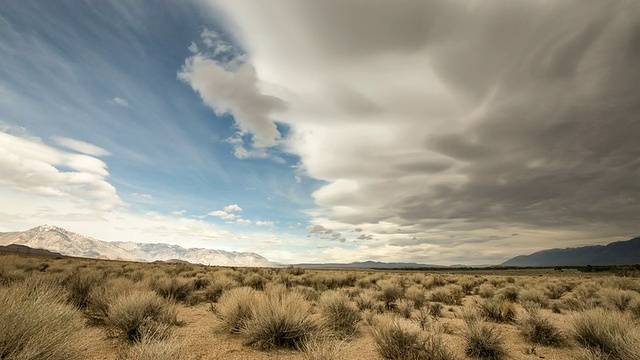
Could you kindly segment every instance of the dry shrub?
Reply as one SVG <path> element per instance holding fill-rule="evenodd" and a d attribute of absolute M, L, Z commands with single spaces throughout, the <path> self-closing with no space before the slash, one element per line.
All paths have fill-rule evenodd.
<path fill-rule="evenodd" d="M 604 284 L 605 286 L 622 290 L 629 290 L 633 291 L 640 292 L 640 282 L 637 278 L 627 277 L 623 277 L 615 276 L 607 278 Z"/>
<path fill-rule="evenodd" d="M 435 302 L 431 302 L 433 303 L 428 303 L 426 306 L 430 315 L 433 317 L 442 317 L 443 313 L 442 315 L 443 306 L 441 303 Z"/>
<path fill-rule="evenodd" d="M 368 309 L 371 310 L 373 309 L 377 301 L 377 295 L 375 291 L 369 289 L 365 289 L 358 294 L 354 299 L 355 302 L 359 309 L 362 310 Z"/>
<path fill-rule="evenodd" d="M 573 314 L 574 339 L 581 345 L 591 350 L 601 352 L 609 355 L 611 359 L 628 360 L 637 360 L 640 349 L 640 336 L 637 327 L 629 317 L 621 313 L 597 308 Z"/>
<path fill-rule="evenodd" d="M 508 301 L 512 302 L 516 302 L 518 300 L 519 296 L 519 289 L 513 286 L 509 286 L 502 288 L 498 293 L 498 298 Z"/>
<path fill-rule="evenodd" d="M 566 284 L 558 283 L 548 283 L 545 290 L 547 296 L 551 299 L 560 299 L 563 295 L 569 291 L 569 289 Z"/>
<path fill-rule="evenodd" d="M 379 295 L 379 299 L 384 302 L 386 309 L 391 309 L 394 302 L 403 296 L 404 290 L 398 283 L 391 280 L 382 280 L 377 282 L 377 286 L 378 286 L 380 290 Z"/>
<path fill-rule="evenodd" d="M 205 299 L 210 302 L 214 303 L 217 302 L 225 291 L 232 289 L 238 286 L 237 282 L 226 277 L 227 276 L 222 276 L 214 279 L 210 283 L 205 290 Z"/>
<path fill-rule="evenodd" d="M 87 307 L 84 309 L 84 313 L 91 325 L 104 325 L 109 315 L 109 307 L 114 300 L 119 297 L 130 292 L 137 287 L 132 280 L 122 277 L 108 279 L 101 285 L 93 288 L 89 294 Z"/>
<path fill-rule="evenodd" d="M 431 332 L 424 332 L 415 322 L 388 315 L 379 318 L 372 332 L 376 347 L 380 355 L 385 359 L 390 359 L 399 360 L 404 359 L 427 360 L 447 360 L 455 358 L 451 351 L 447 348 L 439 333 Z"/>
<path fill-rule="evenodd" d="M 176 308 L 155 293 L 150 291 L 134 290 L 129 293 L 122 295 L 114 300 L 109 307 L 108 316 L 105 323 L 110 335 L 132 342 L 138 342 L 147 339 L 161 339 L 165 337 L 169 334 L 170 326 L 177 324 Z"/>
<path fill-rule="evenodd" d="M 258 274 L 254 273 L 253 274 L 244 279 L 244 286 L 248 286 L 256 290 L 263 291 L 267 282 L 267 280 L 263 277 Z"/>
<path fill-rule="evenodd" d="M 476 287 L 477 285 L 476 281 L 474 279 L 470 278 L 462 278 L 456 283 L 461 286 L 463 292 L 467 295 L 471 295 Z"/>
<path fill-rule="evenodd" d="M 320 299 L 319 306 L 321 314 L 325 322 L 326 327 L 342 338 L 350 338 L 356 333 L 358 324 L 361 319 L 358 307 L 350 301 L 348 297 L 343 294 L 334 291 L 324 293 Z"/>
<path fill-rule="evenodd" d="M 474 312 L 469 312 L 463 315 L 465 325 L 462 332 L 462 335 L 465 341 L 465 354 L 470 357 L 475 358 L 495 360 L 499 360 L 506 357 L 506 353 L 503 336 L 495 326 L 491 324 L 483 322 L 478 314 Z"/>
<path fill-rule="evenodd" d="M 631 301 L 628 306 L 628 310 L 635 319 L 640 319 L 640 297 L 637 297 Z"/>
<path fill-rule="evenodd" d="M 62 296 L 59 288 L 34 279 L 27 278 L 24 283 L 15 283 L 8 287 L 0 289 L 0 359 L 11 359 L 30 360 L 49 359 L 53 360 L 84 359 L 82 348 L 86 334 L 82 318 L 79 312 L 71 305 L 67 304 Z"/>
<path fill-rule="evenodd" d="M 312 337 L 310 340 L 306 341 L 303 347 L 303 358 L 306 360 L 337 360 L 341 359 L 341 355 L 343 348 L 343 343 L 326 337 Z"/>
<path fill-rule="evenodd" d="M 253 317 L 252 308 L 261 295 L 254 289 L 247 287 L 238 287 L 225 292 L 219 300 L 215 309 L 217 317 L 220 321 L 220 326 L 222 330 L 233 333 L 238 333 L 243 329 L 247 321 Z"/>
<path fill-rule="evenodd" d="M 638 294 L 635 292 L 627 290 L 622 290 L 611 288 L 603 288 L 599 293 L 602 299 L 605 306 L 613 310 L 625 311 L 633 300 L 638 298 Z"/>
<path fill-rule="evenodd" d="M 163 298 L 175 301 L 180 301 L 184 302 L 194 290 L 193 282 L 192 280 L 179 277 L 170 277 L 172 278 L 163 277 L 158 279 L 151 284 L 151 288 Z"/>
<path fill-rule="evenodd" d="M 181 341 L 174 338 L 163 339 L 151 338 L 146 338 L 127 349 L 125 353 L 119 356 L 119 360 L 168 360 L 183 359 L 187 357 L 187 352 L 185 348 L 185 344 Z"/>
<path fill-rule="evenodd" d="M 526 340 L 532 343 L 547 346 L 563 346 L 566 342 L 566 336 L 546 317 L 541 314 L 538 307 L 532 306 L 528 306 L 526 309 L 526 314 L 517 320 L 521 333 Z"/>
<path fill-rule="evenodd" d="M 526 289 L 521 291 L 519 295 L 520 301 L 523 304 L 529 303 L 533 303 L 537 304 L 542 307 L 547 307 L 549 303 L 549 299 L 544 293 L 543 291 L 533 288 L 535 289 Z"/>
<path fill-rule="evenodd" d="M 279 348 L 303 349 L 306 342 L 320 330 L 319 324 L 312 316 L 312 306 L 302 295 L 296 292 L 276 291 L 268 291 L 265 296 L 255 297 L 251 309 L 251 319 L 246 321 L 242 330 L 247 336 L 246 344 L 254 346 L 264 350 Z"/>
<path fill-rule="evenodd" d="M 477 303 L 477 307 L 481 315 L 482 315 L 489 320 L 497 322 L 505 323 L 514 321 L 516 316 L 516 311 L 515 306 L 512 302 L 504 300 L 500 300 L 493 298 L 485 299 L 482 303 Z"/>
<path fill-rule="evenodd" d="M 68 298 L 69 303 L 75 306 L 79 309 L 85 309 L 89 304 L 89 298 L 91 291 L 103 281 L 104 275 L 102 272 L 85 269 L 75 269 L 66 280 L 65 283 L 69 293 Z"/>
<path fill-rule="evenodd" d="M 496 290 L 494 286 L 489 284 L 484 284 L 480 285 L 477 291 L 477 294 L 483 298 L 489 298 L 494 296 Z"/>
<path fill-rule="evenodd" d="M 441 275 L 437 275 L 432 277 L 424 283 L 424 286 L 428 289 L 444 286 L 448 283 L 447 279 L 443 276 Z"/>
<path fill-rule="evenodd" d="M 570 296 L 562 299 L 561 304 L 564 309 L 575 311 L 582 311 L 599 307 L 601 304 L 601 300 L 598 298 L 582 299 L 574 296 Z"/>
<path fill-rule="evenodd" d="M 406 299 L 402 299 L 398 300 L 394 303 L 396 312 L 399 314 L 403 317 L 407 319 L 410 318 L 415 307 L 413 301 Z"/>
<path fill-rule="evenodd" d="M 439 302 L 443 303 L 447 305 L 462 305 L 462 300 L 464 297 L 464 293 L 461 286 L 453 284 L 450 284 L 443 287 L 438 288 L 434 289 L 431 293 L 430 300 L 435 302 Z"/>
<path fill-rule="evenodd" d="M 423 287 L 415 285 L 412 285 L 405 290 L 405 298 L 409 300 L 413 301 L 416 308 L 421 308 L 427 301 L 426 293 Z"/>

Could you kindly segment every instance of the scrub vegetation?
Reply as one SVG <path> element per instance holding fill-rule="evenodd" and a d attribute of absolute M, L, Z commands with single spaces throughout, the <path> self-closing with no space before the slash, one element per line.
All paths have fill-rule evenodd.
<path fill-rule="evenodd" d="M 282 268 L 229 268 L 177 263 L 141 263 L 0 253 L 0 359 L 203 359 L 207 358 L 306 359 L 529 359 L 533 356 L 548 359 L 640 359 L 640 278 L 604 272 L 587 274 L 570 270 L 561 272 L 550 269 L 392 271 Z"/>

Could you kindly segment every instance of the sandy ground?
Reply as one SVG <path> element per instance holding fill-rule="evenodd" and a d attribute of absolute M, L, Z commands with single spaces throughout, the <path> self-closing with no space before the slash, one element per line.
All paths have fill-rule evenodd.
<path fill-rule="evenodd" d="M 243 336 L 223 333 L 215 330 L 215 317 L 208 304 L 200 304 L 193 307 L 180 306 L 178 319 L 183 323 L 174 330 L 174 336 L 185 343 L 187 358 L 191 360 L 220 359 L 230 360 L 251 359 L 304 359 L 301 352 L 289 350 L 262 351 L 243 345 Z M 532 347 L 522 339 L 515 324 L 496 324 L 500 329 L 507 345 L 508 359 L 537 359 L 560 360 L 571 359 L 576 347 L 558 348 L 539 346 L 535 347 L 535 352 L 531 353 Z M 464 342 L 460 332 L 464 322 L 459 318 L 464 306 L 445 306 L 442 318 L 437 321 L 448 330 L 444 336 L 446 343 L 460 359 L 466 359 L 463 348 Z M 342 343 L 341 351 L 343 359 L 382 359 L 377 352 L 368 326 L 362 323 L 358 334 L 354 339 Z M 116 359 L 121 346 L 117 341 L 107 338 L 103 331 L 96 328 L 91 328 L 91 337 L 86 350 L 87 359 L 101 360 Z M 566 327 L 567 314 L 561 315 L 545 310 L 545 314 L 552 318 L 559 327 Z M 469 306 L 478 297 L 468 296 L 465 300 L 465 305 Z"/>

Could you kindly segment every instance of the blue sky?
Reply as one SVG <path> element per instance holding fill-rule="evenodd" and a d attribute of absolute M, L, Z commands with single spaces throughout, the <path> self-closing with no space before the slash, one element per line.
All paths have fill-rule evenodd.
<path fill-rule="evenodd" d="M 499 2 L 479 2 L 469 8 L 457 3 L 416 1 L 378 2 L 366 6 L 356 1 L 266 1 L 145 1 L 21 0 L 0 4 L 0 196 L 0 230 L 20 230 L 47 223 L 106 240 L 128 240 L 256 252 L 280 262 L 377 260 L 431 263 L 492 263 L 544 248 L 605 243 L 637 235 L 639 145 L 627 135 L 638 129 L 638 24 L 638 6 L 616 0 L 604 9 L 578 2 L 550 3 L 539 1 L 501 6 Z"/>

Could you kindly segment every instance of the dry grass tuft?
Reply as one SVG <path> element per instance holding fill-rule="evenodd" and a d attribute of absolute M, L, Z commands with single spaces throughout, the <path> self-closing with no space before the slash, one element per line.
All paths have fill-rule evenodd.
<path fill-rule="evenodd" d="M 184 302 L 194 290 L 194 284 L 192 280 L 180 277 L 170 277 L 172 278 L 163 277 L 158 279 L 151 284 L 151 288 L 157 293 L 164 298 L 170 300 Z"/>
<path fill-rule="evenodd" d="M 425 332 L 415 323 L 405 319 L 387 315 L 379 318 L 372 333 L 376 346 L 380 355 L 385 359 L 393 359 L 397 360 L 404 359 L 427 360 L 447 360 L 456 358 L 453 354 L 445 345 L 439 333 L 431 332 Z"/>
<path fill-rule="evenodd" d="M 640 349 L 640 335 L 638 332 L 637 326 L 630 318 L 623 314 L 618 312 L 601 309 L 593 309 L 582 312 L 573 315 L 574 337 L 579 344 L 593 351 L 609 354 L 611 358 L 622 360 L 637 360 Z"/>
<path fill-rule="evenodd" d="M 515 305 L 512 302 L 504 300 L 500 300 L 493 298 L 489 298 L 491 299 L 486 299 L 476 305 L 481 315 L 483 315 L 486 319 L 497 322 L 503 323 L 507 323 L 515 321 L 516 313 Z"/>
<path fill-rule="evenodd" d="M 218 302 L 215 309 L 217 317 L 220 321 L 220 326 L 222 330 L 233 333 L 239 333 L 244 327 L 246 322 L 253 317 L 252 308 L 260 295 L 255 289 L 247 287 L 238 287 L 230 290 L 224 293 Z"/>
<path fill-rule="evenodd" d="M 146 338 L 140 342 L 136 343 L 119 356 L 119 360 L 168 360 L 183 359 L 187 357 L 187 352 L 185 348 L 185 344 L 181 341 L 174 338 L 166 339 L 162 339 Z"/>
<path fill-rule="evenodd" d="M 521 333 L 526 340 L 534 344 L 538 344 L 546 346 L 562 346 L 566 344 L 566 336 L 547 318 L 542 315 L 537 307 L 529 306 L 525 315 L 518 319 L 518 323 Z"/>
<path fill-rule="evenodd" d="M 320 312 L 325 322 L 327 328 L 331 330 L 341 338 L 350 338 L 357 332 L 358 324 L 361 319 L 361 315 L 357 306 L 351 302 L 349 298 L 343 294 L 334 291 L 323 293 L 319 303 Z"/>
<path fill-rule="evenodd" d="M 314 337 L 304 343 L 303 350 L 303 358 L 306 360 L 337 360 L 341 359 L 341 354 L 343 350 L 343 342 L 338 341 L 324 337 Z"/>
<path fill-rule="evenodd" d="M 107 317 L 105 324 L 109 332 L 112 336 L 117 337 L 130 342 L 138 342 L 148 339 L 162 339 L 168 335 L 171 326 L 177 324 L 176 308 L 155 293 L 150 291 L 134 290 L 115 299 L 109 308 Z"/>
<path fill-rule="evenodd" d="M 65 359 L 83 359 L 82 347 L 85 337 L 85 330 L 81 314 L 60 295 L 62 289 L 28 278 L 22 283 L 15 283 L 5 288 L 0 288 L 0 359 L 36 360 L 41 359 L 61 360 Z"/>
<path fill-rule="evenodd" d="M 503 337 L 499 331 L 494 325 L 481 321 L 477 315 L 467 314 L 465 317 L 465 327 L 463 328 L 462 335 L 465 340 L 465 354 L 470 357 L 474 358 L 494 360 L 499 360 L 506 357 L 506 352 Z"/>
<path fill-rule="evenodd" d="M 319 324 L 312 316 L 312 306 L 302 295 L 296 292 L 276 291 L 269 291 L 266 296 L 254 298 L 251 310 L 251 319 L 246 322 L 242 330 L 248 337 L 246 343 L 264 350 L 279 348 L 303 349 L 306 342 L 320 330 Z"/>

